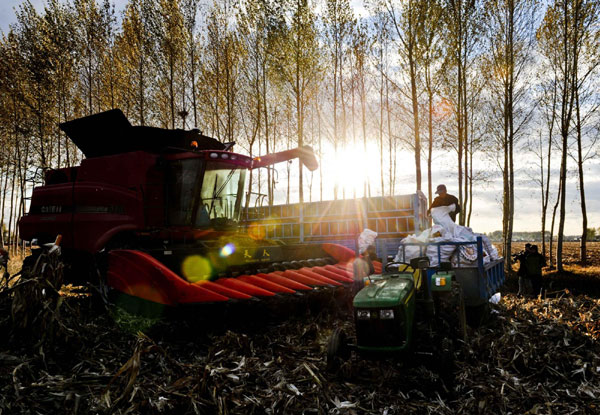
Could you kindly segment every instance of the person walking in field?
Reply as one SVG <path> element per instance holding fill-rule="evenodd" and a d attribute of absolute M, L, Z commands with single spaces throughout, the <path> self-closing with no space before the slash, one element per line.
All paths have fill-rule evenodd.
<path fill-rule="evenodd" d="M 519 262 L 519 266 L 517 274 L 518 276 L 518 295 L 521 296 L 525 295 L 531 288 L 531 281 L 527 278 L 527 274 L 525 260 L 527 256 L 531 251 L 531 246 L 530 242 L 525 244 L 525 249 L 517 254 L 513 254 L 514 262 Z"/>
<path fill-rule="evenodd" d="M 373 260 L 376 259 L 376 249 L 374 245 L 368 245 L 366 249 L 361 256 L 355 259 L 353 265 L 353 280 L 354 280 L 352 292 L 353 293 L 352 298 L 364 287 L 364 278 L 374 274 L 375 270 L 374 269 Z"/>
<path fill-rule="evenodd" d="M 8 281 L 9 278 L 8 267 L 9 256 L 8 251 L 3 248 L 0 247 L 0 276 L 3 276 L 0 280 L 1 283 L 3 284 Z M 4 271 L 2 271 L 2 268 L 4 268 Z"/>
<path fill-rule="evenodd" d="M 453 212 L 449 212 L 449 215 L 453 222 L 456 222 L 456 215 L 461 213 L 461 207 L 458 200 L 455 196 L 448 193 L 445 185 L 443 184 L 438 185 L 435 193 L 438 195 L 433 201 L 427 212 L 428 217 L 431 213 L 431 209 L 437 207 L 446 206 L 450 206 L 454 204 L 456 207 Z"/>
<path fill-rule="evenodd" d="M 531 245 L 529 252 L 525 256 L 523 263 L 525 267 L 525 277 L 531 281 L 534 296 L 539 295 L 542 289 L 542 268 L 546 265 L 546 261 L 543 255 L 539 253 L 537 245 Z"/>

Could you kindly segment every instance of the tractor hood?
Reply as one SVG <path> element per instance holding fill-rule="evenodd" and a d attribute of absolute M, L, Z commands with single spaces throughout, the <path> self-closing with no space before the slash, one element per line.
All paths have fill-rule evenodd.
<path fill-rule="evenodd" d="M 191 149 L 190 144 L 195 141 L 194 150 L 224 150 L 229 147 L 213 138 L 202 135 L 199 130 L 166 129 L 146 126 L 132 126 L 127 118 L 119 108 L 76 119 L 58 125 L 84 154 L 88 158 L 107 156 L 135 151 L 162 152 L 170 149 L 176 152 L 185 151 L 185 149 Z"/>
<path fill-rule="evenodd" d="M 353 304 L 355 308 L 369 308 L 394 307 L 404 303 L 414 291 L 414 284 L 412 278 L 412 274 L 397 274 L 393 276 L 387 276 L 380 280 L 375 281 L 364 288 L 354 297 Z"/>

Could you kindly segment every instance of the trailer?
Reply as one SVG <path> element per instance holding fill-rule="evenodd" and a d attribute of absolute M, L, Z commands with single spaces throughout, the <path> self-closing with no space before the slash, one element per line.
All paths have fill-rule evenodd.
<path fill-rule="evenodd" d="M 335 243 L 353 250 L 358 254 L 357 238 L 366 227 L 378 233 L 376 244 L 378 258 L 383 258 L 386 254 L 385 249 L 388 244 L 398 246 L 403 238 L 414 233 L 419 233 L 431 226 L 430 220 L 427 216 L 427 198 L 421 191 L 415 193 L 390 196 L 377 196 L 338 200 L 328 200 L 311 202 L 249 207 L 245 213 L 245 225 L 252 229 L 254 233 L 286 243 L 304 243 L 308 244 Z"/>
<path fill-rule="evenodd" d="M 486 261 L 483 246 L 483 240 L 481 236 L 477 236 L 475 241 L 465 242 L 412 243 L 401 243 L 397 245 L 393 245 L 388 242 L 385 246 L 386 254 L 384 258 L 384 267 L 389 259 L 393 251 L 394 253 L 402 251 L 405 257 L 406 248 L 410 246 L 415 246 L 419 247 L 419 256 L 424 256 L 430 246 L 436 247 L 438 264 L 442 263 L 441 251 L 443 246 L 453 246 L 456 248 L 452 256 L 456 258 L 456 263 L 453 267 L 457 281 L 460 283 L 465 300 L 465 306 L 474 310 L 486 305 L 490 297 L 498 291 L 505 281 L 504 264 L 504 258 Z M 456 255 L 460 246 L 472 246 L 476 247 L 477 257 L 474 264 L 460 263 L 460 255 Z M 426 272 L 430 278 L 436 271 L 436 267 L 432 267 Z"/>

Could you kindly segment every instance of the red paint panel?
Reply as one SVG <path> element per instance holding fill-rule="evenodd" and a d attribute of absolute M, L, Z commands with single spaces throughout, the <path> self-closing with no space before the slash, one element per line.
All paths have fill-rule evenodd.
<path fill-rule="evenodd" d="M 338 268 L 350 274 L 350 277 L 353 277 L 354 271 L 354 262 L 357 258 L 353 258 L 351 261 L 338 263 L 333 265 L 333 266 Z"/>
<path fill-rule="evenodd" d="M 351 278 L 353 277 L 353 273 L 349 271 L 344 267 L 335 265 L 331 266 L 332 265 L 326 265 L 324 268 L 333 272 L 336 272 L 340 274 L 348 277 Z"/>
<path fill-rule="evenodd" d="M 230 297 L 206 288 L 196 284 L 192 284 L 187 288 L 180 291 L 180 295 L 178 301 L 181 304 L 188 304 L 208 302 L 207 299 L 210 298 L 223 298 L 220 300 L 211 300 L 214 301 L 226 301 L 230 299 Z"/>
<path fill-rule="evenodd" d="M 217 280 L 216 279 L 215 283 L 244 293 L 252 296 L 263 297 L 270 297 L 276 295 L 271 291 L 269 291 L 254 285 L 238 280 L 235 278 L 221 278 Z"/>
<path fill-rule="evenodd" d="M 210 281 L 202 281 L 195 284 L 200 285 L 204 288 L 219 294 L 223 295 L 232 299 L 241 299 L 243 300 L 252 298 L 252 296 L 247 294 L 215 283 Z"/>
<path fill-rule="evenodd" d="M 338 244 L 324 243 L 320 245 L 326 253 L 327 253 L 339 262 L 346 262 L 351 260 L 356 257 L 354 250 Z"/>
<path fill-rule="evenodd" d="M 318 279 L 319 277 L 320 279 L 327 278 L 330 282 L 331 280 L 330 284 L 337 285 L 341 285 L 339 279 L 335 278 L 330 278 L 321 274 L 315 272 L 310 269 L 312 268 L 303 268 L 299 270 L 297 270 L 297 272 L 312 278 Z"/>
<path fill-rule="evenodd" d="M 108 285 L 120 291 L 133 296 L 163 304 L 174 305 L 181 303 L 195 303 L 228 301 L 227 297 L 213 292 L 185 281 L 151 256 L 143 252 L 132 250 L 116 250 L 109 253 L 109 269 L 107 275 Z"/>
<path fill-rule="evenodd" d="M 313 286 L 324 286 L 333 285 L 328 282 L 326 278 L 323 277 L 319 279 L 305 276 L 306 275 L 301 274 L 294 270 L 287 270 L 283 272 L 283 276 L 291 279 L 300 283 Z"/>
<path fill-rule="evenodd" d="M 248 283 L 275 293 L 286 293 L 291 294 L 295 293 L 295 291 L 282 285 L 276 283 L 260 277 L 255 275 L 244 275 L 236 278 L 237 279 L 242 281 Z"/>
<path fill-rule="evenodd" d="M 281 275 L 274 272 L 274 273 L 265 274 L 261 273 L 257 274 L 257 276 L 294 290 L 302 291 L 309 290 L 313 289 L 309 286 L 304 284 L 285 277 Z"/>
<path fill-rule="evenodd" d="M 310 270 L 316 273 L 324 276 L 331 279 L 342 282 L 351 282 L 354 280 L 353 279 L 346 276 L 342 275 L 339 273 L 332 272 L 327 270 L 322 267 L 312 267 L 314 268 L 310 268 Z"/>

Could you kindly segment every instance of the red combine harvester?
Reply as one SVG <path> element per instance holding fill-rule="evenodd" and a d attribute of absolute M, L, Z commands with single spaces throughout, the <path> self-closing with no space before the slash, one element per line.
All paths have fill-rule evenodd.
<path fill-rule="evenodd" d="M 254 298 L 265 298 L 347 286 L 352 282 L 350 261 L 356 256 L 352 250 L 336 244 L 305 244 L 287 245 L 278 241 L 264 239 L 250 228 L 241 226 L 247 171 L 298 158 L 309 170 L 315 170 L 318 165 L 311 148 L 305 147 L 254 158 L 230 152 L 232 146 L 203 135 L 199 131 L 171 130 L 150 127 L 132 126 L 120 110 L 116 109 L 60 124 L 61 128 L 86 156 L 80 166 L 47 171 L 44 186 L 34 189 L 29 213 L 19 223 L 23 240 L 36 240 L 39 245 L 53 241 L 58 233 L 62 236 L 62 258 L 67 267 L 65 282 L 79 283 L 96 280 L 99 272 L 108 287 L 121 296 L 144 303 L 172 306 L 223 303 Z"/>

